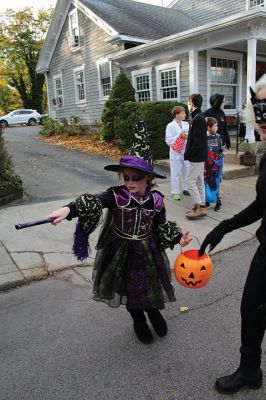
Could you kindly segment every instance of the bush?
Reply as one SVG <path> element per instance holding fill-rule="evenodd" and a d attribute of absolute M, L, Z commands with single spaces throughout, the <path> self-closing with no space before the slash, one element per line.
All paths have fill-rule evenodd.
<path fill-rule="evenodd" d="M 49 136 L 57 134 L 60 134 L 68 136 L 71 135 L 79 135 L 84 133 L 85 132 L 85 128 L 81 125 L 79 117 L 75 116 L 71 116 L 69 122 L 66 118 L 62 118 L 59 122 L 51 118 L 47 118 L 44 122 L 44 124 L 39 132 L 39 134 L 45 136 Z"/>
<path fill-rule="evenodd" d="M 47 118 L 44 122 L 43 126 L 42 127 L 39 132 L 39 135 L 45 136 L 49 136 L 62 133 L 62 126 L 55 120 L 51 118 Z"/>
<path fill-rule="evenodd" d="M 23 193 L 23 184 L 21 178 L 17 175 L 15 173 L 13 169 L 13 166 L 11 157 L 8 153 L 5 146 L 4 139 L 2 135 L 2 130 L 0 127 L 0 182 L 4 182 L 17 189 L 17 191 Z"/>
<path fill-rule="evenodd" d="M 124 73 L 120 73 L 117 77 L 112 88 L 109 98 L 106 102 L 104 109 L 102 113 L 102 126 L 100 131 L 100 135 L 102 139 L 109 140 L 114 140 L 115 136 L 114 120 L 117 113 L 120 105 L 128 101 L 135 102 L 135 96 L 134 98 L 135 91 L 131 83 L 127 77 Z"/>
<path fill-rule="evenodd" d="M 181 105 L 186 109 L 187 115 L 188 113 L 187 105 L 183 103 L 170 101 L 149 101 L 151 102 L 138 103 L 140 102 L 132 103 L 127 103 L 121 104 L 116 115 L 114 124 L 115 130 L 115 138 L 119 146 L 125 150 L 129 147 L 133 129 L 138 117 L 141 117 L 147 124 L 150 135 L 151 152 L 153 156 L 153 159 L 157 159 L 168 158 L 169 148 L 165 142 L 165 133 L 166 125 L 173 120 L 172 119 L 171 111 L 174 106 Z"/>

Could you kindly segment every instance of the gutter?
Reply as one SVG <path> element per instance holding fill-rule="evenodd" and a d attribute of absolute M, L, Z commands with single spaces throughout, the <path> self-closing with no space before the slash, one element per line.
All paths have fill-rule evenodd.
<path fill-rule="evenodd" d="M 109 56 L 109 61 L 114 61 L 133 56 L 143 52 L 166 46 L 175 42 L 192 38 L 201 34 L 205 34 L 209 32 L 234 25 L 237 23 L 246 22 L 259 17 L 266 17 L 266 10 L 262 6 L 259 10 L 257 9 L 245 11 L 230 17 L 225 18 L 219 21 L 217 20 L 213 23 L 209 23 L 186 31 L 159 39 L 153 41 L 153 42 L 135 47 L 134 48 L 122 51 L 113 56 Z"/>

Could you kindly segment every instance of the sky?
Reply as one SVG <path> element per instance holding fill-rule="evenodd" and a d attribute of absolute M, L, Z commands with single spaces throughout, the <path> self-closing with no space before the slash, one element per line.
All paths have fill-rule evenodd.
<path fill-rule="evenodd" d="M 2 11 L 6 9 L 7 8 L 15 9 L 19 9 L 27 7 L 32 7 L 36 10 L 40 8 L 48 8 L 50 5 L 55 6 L 56 2 L 56 0 L 7 0 L 9 1 L 4 0 L 0 0 L 0 11 Z M 141 0 L 141 2 L 152 4 L 159 6 L 163 6 L 162 5 L 166 6 L 173 0 Z M 138 1 L 140 0 L 136 0 L 134 1 Z"/>

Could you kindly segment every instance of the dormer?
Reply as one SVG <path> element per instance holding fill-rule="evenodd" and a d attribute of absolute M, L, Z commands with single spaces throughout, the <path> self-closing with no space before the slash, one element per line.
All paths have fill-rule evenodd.
<path fill-rule="evenodd" d="M 79 32 L 78 15 L 77 10 L 75 7 L 74 9 L 70 11 L 68 15 L 69 23 L 69 43 L 72 50 L 73 51 L 80 47 L 80 36 Z"/>

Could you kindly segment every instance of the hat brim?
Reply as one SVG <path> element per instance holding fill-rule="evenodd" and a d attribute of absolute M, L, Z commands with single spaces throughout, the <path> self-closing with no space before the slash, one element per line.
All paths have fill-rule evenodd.
<path fill-rule="evenodd" d="M 110 171 L 117 172 L 123 169 L 128 168 L 133 169 L 137 171 L 145 172 L 146 174 L 150 174 L 157 178 L 164 179 L 168 178 L 167 177 L 163 175 L 159 174 L 154 171 L 149 170 L 144 168 L 140 168 L 136 167 L 137 166 L 132 167 L 129 165 L 125 165 L 125 166 L 118 164 L 112 164 L 104 167 L 104 169 Z"/>

